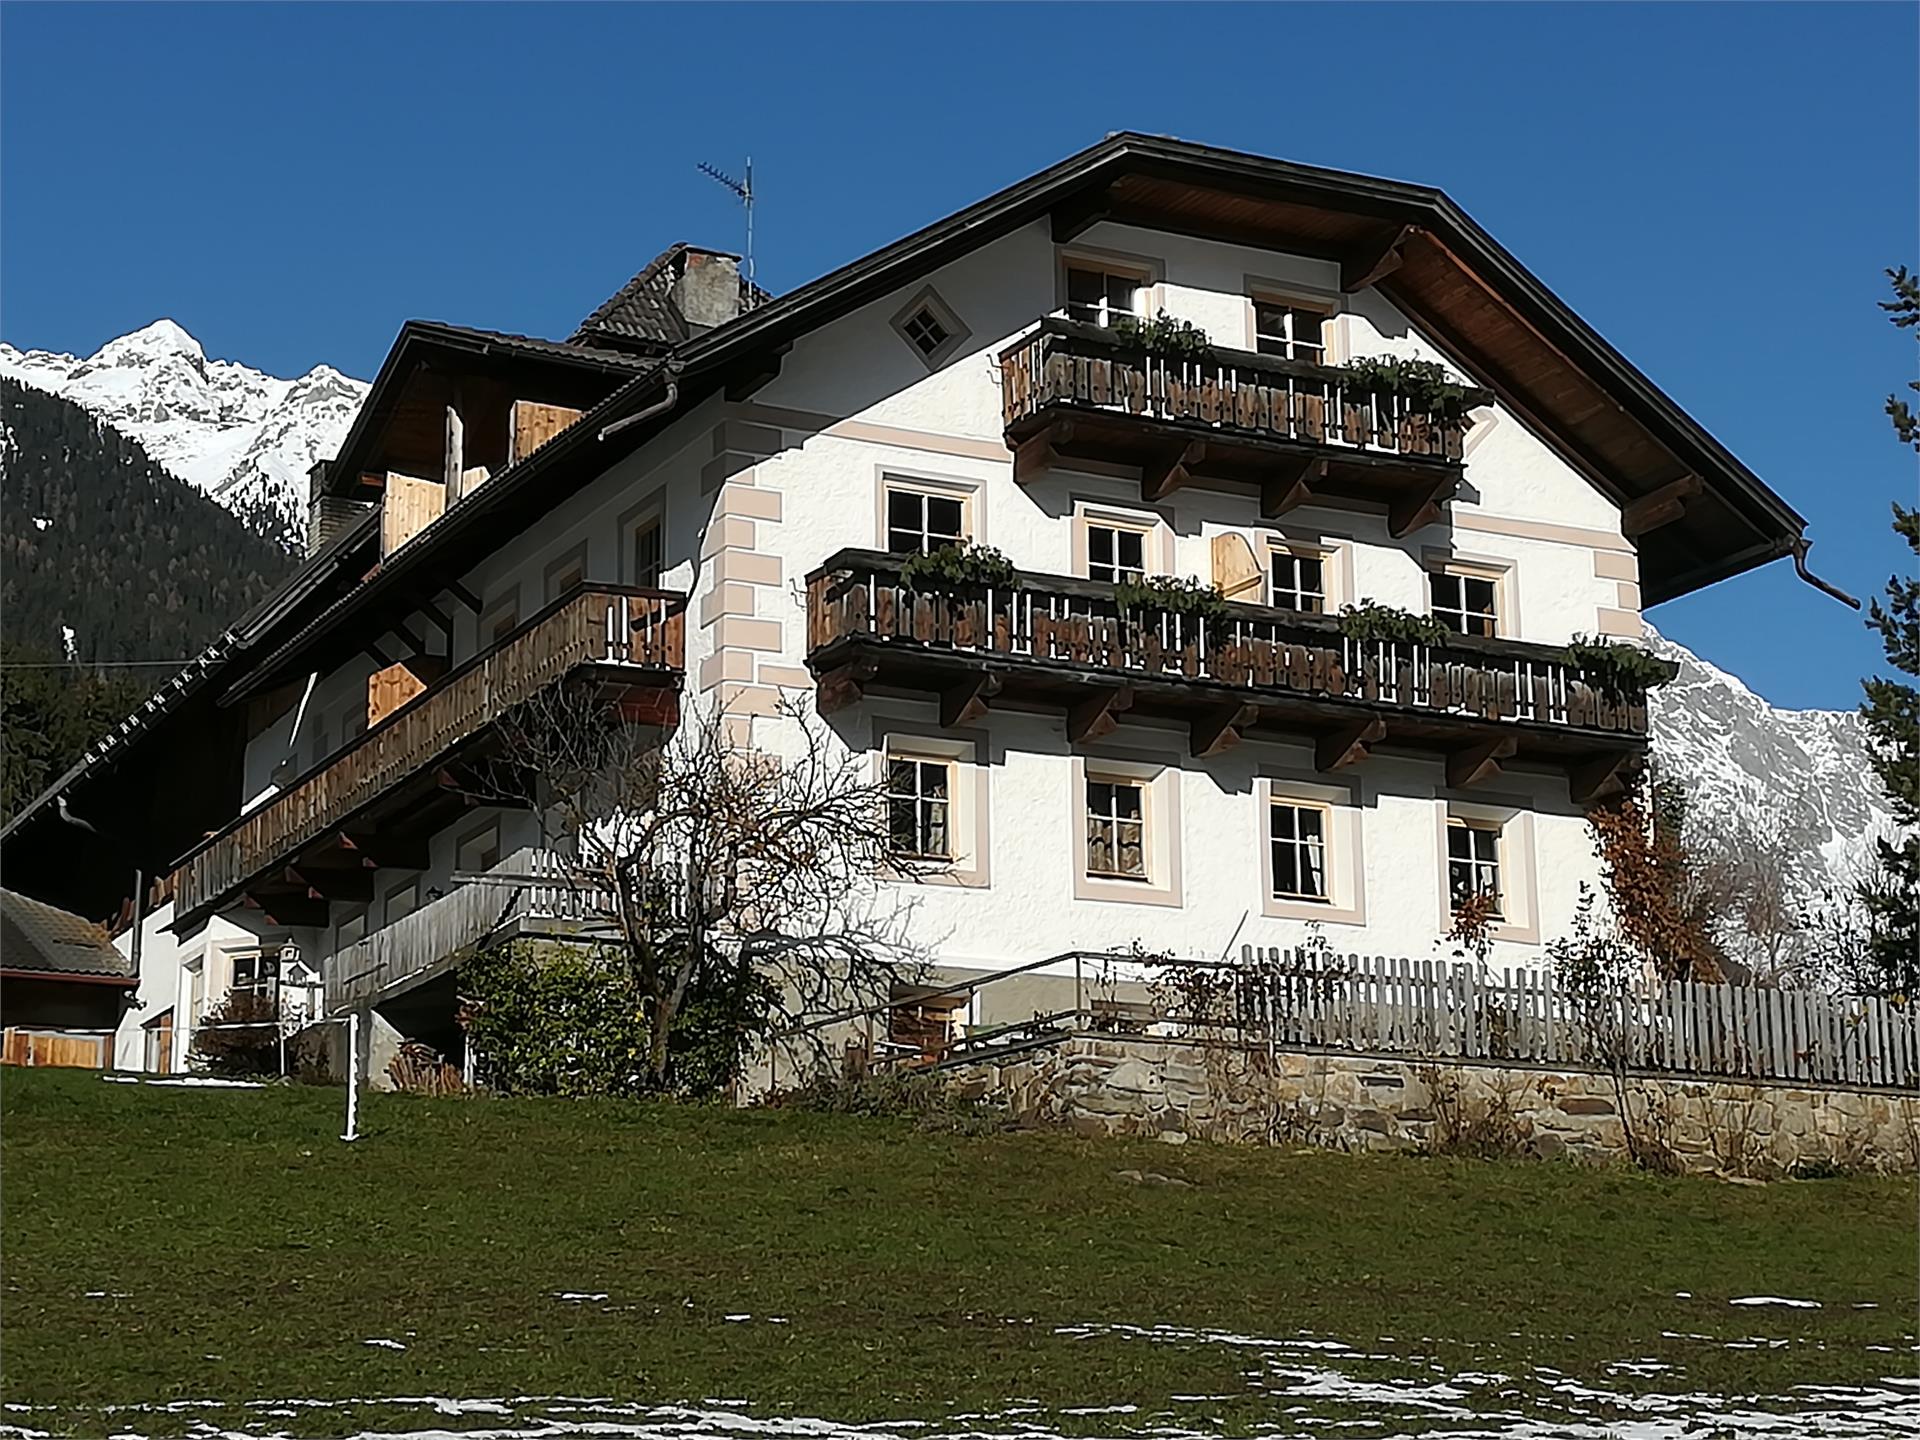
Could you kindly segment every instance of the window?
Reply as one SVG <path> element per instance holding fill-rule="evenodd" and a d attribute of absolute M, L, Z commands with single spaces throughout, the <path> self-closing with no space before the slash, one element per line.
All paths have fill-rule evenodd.
<path fill-rule="evenodd" d="M 633 583 L 641 587 L 658 588 L 664 571 L 663 525 L 658 515 L 640 522 L 633 535 Z"/>
<path fill-rule="evenodd" d="M 415 911 L 418 905 L 418 884 L 414 881 L 389 893 L 385 902 L 385 923 L 389 925 Z"/>
<path fill-rule="evenodd" d="M 897 554 L 928 553 L 958 543 L 966 537 L 965 502 L 959 498 L 889 485 L 886 492 L 886 549 Z"/>
<path fill-rule="evenodd" d="M 477 873 L 490 870 L 501 861 L 501 843 L 499 826 L 495 824 L 461 841 L 456 849 L 455 870 L 465 873 Z"/>
<path fill-rule="evenodd" d="M 1493 917 L 1499 918 L 1503 914 L 1499 851 L 1500 832 L 1496 824 L 1449 818 L 1447 830 L 1448 850 L 1448 883 L 1450 903 L 1456 908 L 1476 894 L 1490 897 Z"/>
<path fill-rule="evenodd" d="M 1086 783 L 1087 873 L 1111 878 L 1146 879 L 1144 802 L 1146 788 L 1137 782 L 1090 780 Z"/>
<path fill-rule="evenodd" d="M 1142 282 L 1137 275 L 1114 273 L 1102 267 L 1070 265 L 1067 270 L 1067 314 L 1069 319 L 1105 326 L 1122 316 L 1138 314 Z"/>
<path fill-rule="evenodd" d="M 891 321 L 895 329 L 929 369 L 935 369 L 956 352 L 969 335 L 967 328 L 938 294 L 930 287 L 919 292 Z"/>
<path fill-rule="evenodd" d="M 565 595 L 583 583 L 586 564 L 585 544 L 573 553 L 551 564 L 545 572 L 545 593 L 547 601 L 552 601 Z"/>
<path fill-rule="evenodd" d="M 1255 347 L 1258 353 L 1313 363 L 1324 363 L 1326 357 L 1325 328 L 1327 317 L 1324 312 L 1292 303 L 1256 301 L 1254 305 L 1255 327 Z"/>
<path fill-rule="evenodd" d="M 1272 891 L 1276 897 L 1325 903 L 1329 901 L 1326 860 L 1328 815 L 1323 807 L 1276 799 L 1270 806 L 1270 831 Z"/>
<path fill-rule="evenodd" d="M 1145 573 L 1145 534 L 1142 530 L 1090 522 L 1087 527 L 1087 571 L 1089 578 L 1114 583 L 1141 579 Z"/>
<path fill-rule="evenodd" d="M 232 958 L 232 991 L 266 997 L 272 995 L 278 970 L 278 953 L 254 953 L 235 954 Z"/>
<path fill-rule="evenodd" d="M 1498 634 L 1497 603 L 1498 581 L 1494 577 L 1451 570 L 1430 571 L 1430 609 L 1432 616 L 1449 629 L 1461 634 L 1491 636 Z"/>
<path fill-rule="evenodd" d="M 497 603 L 486 615 L 481 622 L 481 638 L 484 645 L 497 646 L 519 626 L 518 600 L 516 595 Z"/>
<path fill-rule="evenodd" d="M 1275 607 L 1310 614 L 1324 613 L 1327 608 L 1325 558 L 1321 553 L 1276 547 L 1271 555 L 1269 603 Z"/>
<path fill-rule="evenodd" d="M 890 757 L 887 766 L 887 793 L 890 841 L 895 853 L 907 858 L 953 859 L 950 831 L 950 803 L 952 792 L 952 769 L 948 763 Z"/>
<path fill-rule="evenodd" d="M 358 943 L 365 937 L 368 920 L 367 910 L 363 907 L 339 922 L 336 933 L 336 949 L 341 950 Z"/>

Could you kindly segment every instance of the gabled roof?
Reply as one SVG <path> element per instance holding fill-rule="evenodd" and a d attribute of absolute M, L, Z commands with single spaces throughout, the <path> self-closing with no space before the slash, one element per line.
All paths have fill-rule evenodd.
<path fill-rule="evenodd" d="M 797 337 L 917 282 L 944 265 L 1024 226 L 1047 222 L 1056 241 L 1069 241 L 1101 219 L 1336 260 L 1353 289 L 1375 286 L 1603 493 L 1621 505 L 1698 481 L 1682 517 L 1638 541 L 1643 602 L 1652 605 L 1788 554 L 1804 545 L 1804 519 L 1439 190 L 1150 136 L 1123 132 L 871 254 L 685 342 L 587 411 L 580 420 L 447 513 L 226 695 L 227 704 L 268 686 L 318 646 L 350 651 L 362 617 L 426 594 L 629 454 L 701 399 L 728 386 L 765 380 Z M 608 426 L 670 397 L 677 403 L 601 439 Z M 620 293 L 657 273 L 658 260 Z"/>
<path fill-rule="evenodd" d="M 0 889 L 0 969 L 11 975 L 44 975 L 53 979 L 118 980 L 130 986 L 137 981 L 130 958 L 117 950 L 103 927 L 67 911 L 9 890 Z"/>
<path fill-rule="evenodd" d="M 737 262 L 739 256 L 678 242 L 661 253 L 588 316 L 569 339 L 569 344 L 602 344 L 626 347 L 642 354 L 659 355 L 688 340 L 693 333 L 673 299 L 673 284 L 684 270 L 689 254 L 714 256 Z M 740 281 L 741 308 L 743 312 L 764 304 L 771 298 L 743 276 Z"/>

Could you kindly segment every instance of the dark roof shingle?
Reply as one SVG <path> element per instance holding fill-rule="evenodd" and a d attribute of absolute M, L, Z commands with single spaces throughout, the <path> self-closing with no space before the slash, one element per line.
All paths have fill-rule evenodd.
<path fill-rule="evenodd" d="M 688 254 L 722 255 L 731 260 L 739 257 L 679 242 L 662 252 L 584 320 L 568 341 L 569 345 L 608 344 L 642 349 L 651 354 L 660 353 L 690 339 L 692 332 L 673 300 L 673 284 L 683 271 Z M 771 298 L 743 276 L 740 282 L 742 312 L 754 308 Z"/>
<path fill-rule="evenodd" d="M 27 972 L 95 978 L 116 978 L 134 982 L 135 976 L 130 958 L 116 949 L 103 927 L 80 916 L 10 890 L 0 889 L 0 967 L 11 972 Z"/>

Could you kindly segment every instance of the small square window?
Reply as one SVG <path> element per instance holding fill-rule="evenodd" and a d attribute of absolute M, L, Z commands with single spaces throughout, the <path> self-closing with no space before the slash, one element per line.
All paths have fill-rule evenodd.
<path fill-rule="evenodd" d="M 1144 805 L 1145 787 L 1139 782 L 1090 780 L 1086 784 L 1087 870 L 1090 876 L 1146 880 Z"/>
<path fill-rule="evenodd" d="M 1089 524 L 1087 528 L 1087 572 L 1090 579 L 1116 583 L 1139 580 L 1145 575 L 1145 532 L 1128 527 L 1098 524 Z"/>
<path fill-rule="evenodd" d="M 947 332 L 930 309 L 923 308 L 907 320 L 903 326 L 913 344 L 925 355 L 930 357 L 936 352 L 948 337 Z"/>
<path fill-rule="evenodd" d="M 891 757 L 887 761 L 887 793 L 889 836 L 893 851 L 902 857 L 945 860 L 953 858 L 951 835 L 952 768 L 950 763 Z"/>
<path fill-rule="evenodd" d="M 1466 635 L 1495 636 L 1498 632 L 1497 600 L 1499 583 L 1494 578 L 1449 570 L 1430 571 L 1430 609 L 1432 616 L 1448 629 Z"/>
<path fill-rule="evenodd" d="M 956 544 L 967 538 L 965 507 L 962 499 L 889 485 L 886 494 L 887 550 L 897 554 L 926 554 Z"/>
<path fill-rule="evenodd" d="M 1490 898 L 1494 919 L 1503 914 L 1499 846 L 1499 827 L 1493 823 L 1450 818 L 1448 822 L 1448 882 L 1450 902 L 1456 909 L 1476 894 Z"/>
<path fill-rule="evenodd" d="M 1326 355 L 1325 330 L 1327 316 L 1322 312 L 1299 305 L 1256 301 L 1254 306 L 1256 350 L 1261 354 L 1313 363 L 1324 363 Z"/>
<path fill-rule="evenodd" d="M 1108 327 L 1121 317 L 1137 315 L 1143 285 L 1139 276 L 1118 273 L 1090 266 L 1070 265 L 1067 270 L 1067 318 Z"/>
<path fill-rule="evenodd" d="M 1272 886 L 1275 897 L 1326 903 L 1329 899 L 1326 863 L 1327 813 L 1323 807 L 1276 799 L 1270 806 L 1270 833 Z"/>
<path fill-rule="evenodd" d="M 1325 613 L 1327 606 L 1325 575 L 1325 557 L 1317 553 L 1276 547 L 1271 556 L 1269 602 L 1273 607 L 1311 614 Z"/>

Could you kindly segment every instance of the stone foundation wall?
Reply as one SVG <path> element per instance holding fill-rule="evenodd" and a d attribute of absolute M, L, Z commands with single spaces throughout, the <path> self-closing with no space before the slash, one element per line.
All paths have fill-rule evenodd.
<path fill-rule="evenodd" d="M 1432 1151 L 1608 1161 L 1632 1159 L 1632 1148 L 1690 1172 L 1746 1177 L 1780 1176 L 1802 1165 L 1904 1171 L 1920 1169 L 1920 1095 L 1649 1076 L 1630 1076 L 1619 1088 L 1608 1074 L 1318 1053 L 1267 1054 L 1227 1046 L 1083 1035 L 1055 1046 L 957 1073 L 963 1094 L 991 1099 L 1023 1121 L 1066 1127 L 1081 1134 L 1242 1143 L 1310 1144 L 1350 1151 Z"/>

